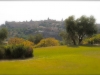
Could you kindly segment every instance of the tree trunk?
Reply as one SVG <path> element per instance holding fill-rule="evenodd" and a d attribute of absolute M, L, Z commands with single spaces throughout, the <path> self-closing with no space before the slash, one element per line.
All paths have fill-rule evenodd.
<path fill-rule="evenodd" d="M 81 44 L 82 40 L 82 38 L 79 38 L 79 46 Z"/>

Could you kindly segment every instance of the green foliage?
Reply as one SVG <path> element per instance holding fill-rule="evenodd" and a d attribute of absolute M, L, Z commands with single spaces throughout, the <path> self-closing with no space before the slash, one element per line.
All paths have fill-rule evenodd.
<path fill-rule="evenodd" d="M 41 34 L 37 34 L 33 36 L 32 35 L 28 37 L 30 38 L 28 40 L 32 42 L 34 42 L 34 44 L 38 44 L 43 38 L 43 35 Z"/>
<path fill-rule="evenodd" d="M 45 36 L 43 37 L 55 37 L 56 39 L 60 39 L 62 38 L 58 36 L 59 31 L 63 29 L 65 29 L 64 26 L 64 21 L 58 21 L 50 19 L 50 20 L 36 21 L 30 21 L 16 22 L 15 21 L 13 22 L 14 21 L 10 22 L 6 21 L 5 24 L 1 25 L 0 28 L 3 27 L 7 27 L 9 33 L 8 38 L 13 37 L 17 37 L 21 38 L 28 39 L 28 35 L 34 35 L 40 33 L 41 33 Z"/>
<path fill-rule="evenodd" d="M 0 47 L 0 59 L 21 59 L 26 58 L 33 57 L 33 48 L 26 46 L 25 46 L 21 44 L 17 45 L 9 45 L 5 47 Z"/>
<path fill-rule="evenodd" d="M 97 32 L 97 30 L 95 24 L 95 18 L 92 16 L 88 17 L 84 16 L 82 16 L 76 20 L 77 26 L 77 32 L 79 40 L 79 44 L 81 44 L 82 39 L 83 41 L 84 36 L 91 36 Z"/>
<path fill-rule="evenodd" d="M 76 27 L 77 29 L 76 24 L 74 17 L 75 16 L 69 16 L 71 17 L 67 17 L 69 18 L 65 20 L 66 30 L 68 34 L 68 36 L 67 34 L 68 38 L 70 38 L 73 42 L 74 45 L 76 45 L 76 40 L 74 39 L 78 38 L 76 36 Z"/>
<path fill-rule="evenodd" d="M 16 37 L 12 37 L 14 38 L 11 38 L 8 40 L 8 44 L 13 45 L 20 44 L 24 42 L 25 40 L 21 38 Z"/>
<path fill-rule="evenodd" d="M 68 41 L 67 40 L 67 33 L 64 31 L 62 31 L 58 34 L 62 37 L 62 41 L 60 43 L 61 45 L 65 45 Z"/>
<path fill-rule="evenodd" d="M 91 36 L 97 32 L 97 29 L 95 23 L 95 18 L 92 16 L 88 17 L 84 16 L 82 16 L 79 18 L 75 20 L 74 17 L 75 16 L 70 16 L 69 18 L 65 20 L 66 25 L 65 23 L 66 26 L 66 30 L 68 34 L 68 37 L 72 40 L 74 45 L 76 45 L 76 42 L 78 41 L 78 44 L 82 44 L 81 43 L 85 36 Z M 77 40 L 77 39 L 78 39 L 78 40 Z"/>
<path fill-rule="evenodd" d="M 25 52 L 26 50 L 23 45 L 15 45 L 17 46 L 13 46 L 12 49 L 13 50 L 12 54 L 13 58 L 24 58 L 25 56 Z"/>
<path fill-rule="evenodd" d="M 96 34 L 98 35 L 95 35 L 91 37 L 84 40 L 83 41 L 82 43 L 85 44 L 93 44 L 91 45 L 96 44 L 100 44 L 100 34 Z"/>
<path fill-rule="evenodd" d="M 45 38 L 47 39 L 43 39 L 34 47 L 43 47 L 54 46 L 58 46 L 59 45 L 59 41 L 54 38 Z"/>
<path fill-rule="evenodd" d="M 15 38 L 11 38 L 8 40 L 8 44 L 11 45 L 23 44 L 24 46 L 33 47 L 34 46 L 34 42 L 31 42 L 27 40 L 21 38 L 13 37 Z"/>
<path fill-rule="evenodd" d="M 4 41 L 7 37 L 8 32 L 6 28 L 2 28 L 1 30 L 0 28 L 0 42 L 1 44 L 3 40 Z"/>
<path fill-rule="evenodd" d="M 33 49 L 29 47 L 27 47 L 22 44 L 19 44 L 15 45 L 9 45 L 5 47 L 5 55 L 6 57 L 4 58 L 11 59 L 18 59 L 32 57 L 33 55 Z"/>
<path fill-rule="evenodd" d="M 34 43 L 27 40 L 25 40 L 21 38 L 14 37 L 14 38 L 9 39 L 8 44 L 11 45 L 7 47 L 6 50 L 8 56 L 9 58 L 10 52 L 12 56 L 10 57 L 17 58 L 23 58 L 32 57 L 33 55 L 33 49 Z"/>
<path fill-rule="evenodd" d="M 4 46 L 0 46 L 0 59 L 4 58 L 5 57 L 5 53 Z"/>
<path fill-rule="evenodd" d="M 9 45 L 5 47 L 5 55 L 7 59 L 8 59 L 12 58 L 13 50 L 12 51 L 12 47 L 13 46 Z"/>
<path fill-rule="evenodd" d="M 30 35 L 28 38 L 29 41 L 34 42 L 34 36 Z"/>

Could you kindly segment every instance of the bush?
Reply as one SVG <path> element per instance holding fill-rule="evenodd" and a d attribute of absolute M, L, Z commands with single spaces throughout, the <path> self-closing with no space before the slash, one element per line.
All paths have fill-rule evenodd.
<path fill-rule="evenodd" d="M 5 47 L 5 55 L 7 59 L 13 58 L 12 57 L 12 53 L 13 49 L 12 51 L 12 46 L 9 46 Z"/>
<path fill-rule="evenodd" d="M 5 48 L 2 44 L 0 47 L 0 59 L 5 58 Z"/>
<path fill-rule="evenodd" d="M 19 38 L 12 38 L 8 41 L 8 45 L 6 46 L 0 46 L 0 58 L 3 59 L 18 59 L 32 57 L 33 55 L 33 47 L 34 43 L 27 40 L 26 40 Z"/>
<path fill-rule="evenodd" d="M 3 59 L 5 56 L 5 51 L 3 47 L 0 47 L 0 59 Z"/>
<path fill-rule="evenodd" d="M 11 50 L 13 50 L 12 53 L 12 57 L 15 58 L 24 58 L 25 56 L 25 50 L 23 46 L 24 45 L 17 45 L 12 47 L 14 48 Z"/>
<path fill-rule="evenodd" d="M 33 47 L 34 45 L 34 43 L 27 40 L 23 40 L 25 39 L 14 37 L 16 38 L 13 38 L 9 39 L 8 44 L 11 45 L 23 44 L 24 46 Z"/>
<path fill-rule="evenodd" d="M 16 59 L 21 58 L 26 58 L 34 56 L 33 55 L 33 49 L 27 46 L 27 47 L 22 44 L 18 44 L 16 45 L 11 45 L 6 47 L 5 52 L 6 58 L 12 58 Z"/>
<path fill-rule="evenodd" d="M 34 43 L 27 40 L 23 41 L 21 44 L 25 45 L 24 46 L 32 48 L 34 45 Z"/>
<path fill-rule="evenodd" d="M 33 53 L 33 49 L 31 47 L 29 48 L 30 47 L 26 47 L 25 57 L 33 57 L 34 56 Z"/>
<path fill-rule="evenodd" d="M 96 34 L 98 35 L 95 35 L 91 37 L 84 40 L 83 41 L 82 43 L 86 45 L 87 44 L 93 44 L 91 45 L 96 44 L 100 44 L 100 34 Z"/>
<path fill-rule="evenodd" d="M 43 39 L 34 47 L 46 47 L 51 46 L 55 46 L 59 45 L 59 41 L 54 38 L 45 38 L 47 39 Z"/>
<path fill-rule="evenodd" d="M 22 44 L 19 44 L 15 45 L 9 45 L 4 47 L 0 47 L 0 59 L 21 59 L 26 58 L 33 57 L 33 48 L 31 47 L 26 46 Z"/>
<path fill-rule="evenodd" d="M 8 42 L 8 44 L 10 44 L 14 45 L 19 44 L 25 41 L 23 40 L 25 39 L 15 37 L 14 38 L 10 38 Z"/>

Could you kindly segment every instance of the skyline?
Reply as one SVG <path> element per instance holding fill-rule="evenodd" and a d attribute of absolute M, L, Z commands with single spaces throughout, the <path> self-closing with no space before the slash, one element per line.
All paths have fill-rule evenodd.
<path fill-rule="evenodd" d="M 23 22 L 21 21 L 27 21 L 25 20 L 30 21 L 32 19 L 33 21 L 46 20 L 48 19 L 46 18 L 49 18 L 55 20 L 61 21 L 62 19 L 64 20 L 70 16 L 73 15 L 76 17 L 74 18 L 79 18 L 80 16 L 85 15 L 89 17 L 89 16 L 93 15 L 95 17 L 96 21 L 96 23 L 100 23 L 100 19 L 99 15 L 100 11 L 99 6 L 100 8 L 100 2 L 94 1 L 4 1 L 0 2 L 0 25 L 5 23 L 5 21 L 14 21 L 19 22 L 19 21 Z"/>

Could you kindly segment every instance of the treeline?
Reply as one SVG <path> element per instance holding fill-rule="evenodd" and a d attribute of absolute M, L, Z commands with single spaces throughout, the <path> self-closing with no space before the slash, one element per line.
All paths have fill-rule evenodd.
<path fill-rule="evenodd" d="M 16 22 L 13 21 L 11 22 L 6 21 L 4 25 L 3 23 L 0 27 L 1 28 L 7 27 L 5 28 L 7 28 L 9 33 L 8 35 L 9 39 L 11 37 L 17 37 L 21 38 L 28 39 L 28 36 L 38 34 L 38 33 L 42 34 L 45 38 L 52 37 L 57 38 L 55 39 L 61 40 L 61 36 L 60 38 L 59 34 L 61 31 L 65 31 L 65 21 L 61 20 L 63 21 L 58 21 L 50 19 L 46 19 L 48 20 L 34 21 L 30 20 L 30 21 Z M 96 24 L 98 32 L 97 30 L 97 33 L 100 33 L 100 24 Z"/>
<path fill-rule="evenodd" d="M 34 21 L 30 20 L 30 21 L 16 22 L 12 21 L 14 22 L 10 22 L 6 21 L 5 24 L 1 25 L 0 28 L 2 27 L 6 27 L 7 28 L 9 33 L 8 37 L 10 38 L 11 37 L 17 37 L 21 38 L 28 39 L 28 36 L 33 35 L 40 33 L 46 38 L 49 37 L 53 37 L 57 39 L 61 40 L 61 37 L 59 36 L 59 32 L 65 28 L 63 19 L 62 21 L 58 21 L 50 19 L 46 19 L 48 20 L 38 21 Z"/>

